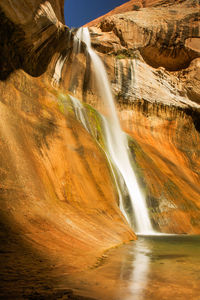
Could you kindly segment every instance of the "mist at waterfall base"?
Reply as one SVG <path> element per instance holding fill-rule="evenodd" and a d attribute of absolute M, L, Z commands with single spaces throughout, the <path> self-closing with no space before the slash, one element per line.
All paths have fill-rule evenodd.
<path fill-rule="evenodd" d="M 80 52 L 81 42 L 85 43 L 92 62 L 94 73 L 99 94 L 101 99 L 106 107 L 106 116 L 103 117 L 104 129 L 108 154 L 111 160 L 111 164 L 123 178 L 127 188 L 130 200 L 130 205 L 134 214 L 134 217 L 136 225 L 135 231 L 139 234 L 153 234 L 155 233 L 152 227 L 145 200 L 141 192 L 135 175 L 131 164 L 127 138 L 125 134 L 121 129 L 115 106 L 113 97 L 107 74 L 104 65 L 99 57 L 91 47 L 90 34 L 88 28 L 79 28 L 75 36 L 74 49 L 76 55 Z M 131 220 L 132 219 L 125 209 L 123 200 L 120 196 L 120 207 L 126 218 L 132 223 Z"/>

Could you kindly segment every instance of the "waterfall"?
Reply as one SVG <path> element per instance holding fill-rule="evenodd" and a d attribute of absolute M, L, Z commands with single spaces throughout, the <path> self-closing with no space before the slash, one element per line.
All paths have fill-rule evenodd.
<path fill-rule="evenodd" d="M 119 120 L 117 114 L 111 89 L 106 71 L 102 61 L 92 48 L 91 43 L 90 36 L 88 28 L 79 28 L 76 35 L 78 39 L 86 44 L 88 53 L 89 53 L 94 69 L 95 77 L 97 84 L 99 94 L 102 100 L 106 103 L 107 112 L 108 116 L 103 118 L 105 137 L 108 151 L 113 163 L 120 173 L 123 178 L 127 188 L 129 195 L 131 203 L 132 208 L 134 212 L 137 233 L 142 234 L 153 234 L 154 232 L 149 218 L 148 211 L 144 197 L 142 195 L 131 164 L 127 138 L 125 134 L 121 129 Z M 125 208 L 122 209 L 125 211 Z"/>
<path fill-rule="evenodd" d="M 89 123 L 87 119 L 87 113 L 86 113 L 84 108 L 80 101 L 79 100 L 72 96 L 70 96 L 70 100 L 71 99 L 74 110 L 75 111 L 76 119 L 80 121 L 86 130 L 91 134 L 92 134 L 90 130 L 88 123 L 89 125 Z"/>
<path fill-rule="evenodd" d="M 96 134 L 93 132 L 94 122 L 89 119 L 87 110 L 79 100 L 72 96 L 68 96 L 70 97 L 72 106 L 77 120 L 81 122 L 83 126 L 93 137 L 95 139 L 97 143 L 104 153 L 107 159 L 117 190 L 119 198 L 119 203 L 120 209 L 128 222 L 131 223 L 129 218 L 124 207 L 123 200 L 123 196 L 121 191 L 124 189 L 124 185 L 125 183 L 122 176 L 116 168 L 108 149 L 107 144 L 107 137 L 106 132 L 109 132 L 109 124 L 104 116 L 99 113 L 95 110 L 93 108 L 93 110 L 97 116 L 98 115 L 101 125 L 102 132 L 97 134 L 101 135 L 101 139 L 106 141 L 104 142 L 99 142 Z"/>

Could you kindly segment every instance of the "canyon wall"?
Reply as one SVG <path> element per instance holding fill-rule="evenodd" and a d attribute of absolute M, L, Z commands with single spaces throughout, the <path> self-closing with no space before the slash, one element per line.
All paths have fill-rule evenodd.
<path fill-rule="evenodd" d="M 106 249 L 136 238 L 119 209 L 117 192 L 103 152 L 94 140 L 77 119 L 72 106 L 68 105 L 69 93 L 105 114 L 106 108 L 96 91 L 91 62 L 85 50 L 84 44 L 80 45 L 83 52 L 75 57 L 72 50 L 74 34 L 63 23 L 63 1 L 9 0 L 0 4 L 1 35 L 0 82 L 0 201 L 1 268 L 0 275 L 2 288 L 1 297 L 29 298 L 35 292 L 46 297 L 58 288 L 57 274 L 69 273 L 82 269 L 99 265 L 106 256 L 101 256 Z M 199 132 L 200 88 L 199 2 L 195 1 L 154 0 L 150 1 L 132 0 L 89 24 L 93 46 L 105 63 L 115 97 L 119 116 L 123 130 L 128 134 L 129 146 L 135 161 L 135 169 L 139 183 L 148 203 L 149 212 L 154 228 L 159 231 L 169 233 L 200 233 L 200 137 Z M 95 128 L 97 136 L 99 128 Z"/>
<path fill-rule="evenodd" d="M 68 95 L 55 86 L 53 75 L 55 63 L 60 56 L 66 54 L 72 46 L 72 38 L 67 27 L 63 23 L 63 1 L 19 1 L 9 0 L 0 4 L 1 33 L 0 84 L 0 224 L 1 245 L 0 297 L 5 299 L 31 299 L 39 295 L 52 300 L 62 296 L 61 287 L 57 292 L 57 287 L 60 281 L 56 279 L 58 274 L 66 274 L 91 267 L 99 263 L 105 250 L 109 248 L 136 238 L 119 209 L 118 204 L 118 196 L 111 177 L 104 154 L 89 134 L 76 119 L 74 112 L 62 104 Z M 62 287 L 63 291 L 67 288 L 66 283 Z"/>
<path fill-rule="evenodd" d="M 199 1 L 136 1 L 132 0 L 115 9 L 106 15 L 88 24 L 92 38 L 92 44 L 105 63 L 115 96 L 122 127 L 130 137 L 130 146 L 137 165 L 138 180 L 145 195 L 153 224 L 158 231 L 172 233 L 189 233 L 194 234 L 200 232 L 200 145 L 199 124 L 200 112 L 200 33 L 200 26 Z M 79 55 L 76 59 L 76 80 L 69 80 L 67 77 L 63 78 L 63 84 L 79 98 L 95 107 L 100 111 L 105 111 L 105 103 L 97 95 L 92 73 L 92 67 L 89 59 Z"/>

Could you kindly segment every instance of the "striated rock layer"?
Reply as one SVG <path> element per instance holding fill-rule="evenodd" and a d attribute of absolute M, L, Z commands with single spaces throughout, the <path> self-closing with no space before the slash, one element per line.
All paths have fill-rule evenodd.
<path fill-rule="evenodd" d="M 63 18 L 63 1 L 11 1 L 0 3 L 1 32 L 0 89 L 0 224 L 1 245 L 0 297 L 6 299 L 19 299 L 32 297 L 43 296 L 49 299 L 56 299 L 62 296 L 62 292 L 56 290 L 59 276 L 94 265 L 105 250 L 116 245 L 135 239 L 135 235 L 128 225 L 118 207 L 118 199 L 104 155 L 93 139 L 75 118 L 73 112 L 65 109 L 62 105 L 63 94 L 52 86 L 57 77 L 52 78 L 52 72 L 55 63 L 60 56 L 65 54 L 71 48 L 71 38 L 67 27 L 62 24 Z M 69 291 L 63 291 L 64 295 Z"/>
<path fill-rule="evenodd" d="M 200 234 L 200 148 L 199 144 L 200 118 L 200 79 L 199 75 L 200 55 L 200 25 L 199 1 L 130 1 L 112 11 L 106 15 L 88 24 L 92 37 L 92 44 L 104 61 L 112 84 L 113 92 L 116 98 L 119 115 L 123 129 L 130 135 L 130 146 L 136 162 L 136 170 L 141 187 L 146 195 L 150 215 L 155 228 L 162 232 Z M 97 95 L 93 78 L 90 60 L 80 55 L 76 60 L 77 72 L 74 81 L 67 77 L 63 77 L 63 84 L 73 93 L 102 112 L 106 112 L 105 103 Z M 70 59 L 67 66 L 70 70 Z"/>

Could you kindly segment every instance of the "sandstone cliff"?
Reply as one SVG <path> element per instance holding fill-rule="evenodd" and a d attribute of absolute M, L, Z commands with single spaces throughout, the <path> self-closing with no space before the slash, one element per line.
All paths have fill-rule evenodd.
<path fill-rule="evenodd" d="M 66 293 L 66 283 L 62 289 L 57 290 L 59 274 L 65 274 L 94 265 L 106 249 L 136 238 L 128 225 L 118 207 L 118 199 L 104 155 L 93 139 L 75 118 L 74 113 L 62 106 L 62 100 L 68 97 L 52 85 L 52 72 L 55 63 L 60 56 L 66 54 L 70 50 L 71 40 L 68 28 L 63 23 L 63 1 L 11 1 L 1 1 L 0 8 L 1 29 L 0 88 L 0 224 L 1 245 L 0 297 L 5 299 L 31 299 L 38 296 L 50 299 L 56 299 Z"/>
<path fill-rule="evenodd" d="M 17 297 L 26 299 L 34 293 L 39 293 L 47 297 L 54 292 L 53 299 L 62 295 L 57 289 L 59 275 L 86 268 L 96 263 L 96 258 L 101 255 L 105 249 L 136 238 L 119 210 L 117 194 L 103 152 L 89 134 L 77 120 L 73 109 L 68 103 L 67 93 L 74 94 L 85 103 L 102 110 L 102 103 L 96 92 L 89 59 L 82 44 L 82 53 L 75 57 L 72 52 L 73 35 L 63 23 L 63 1 L 9 0 L 0 4 L 1 35 L 0 80 L 0 205 L 1 223 L 0 227 L 2 259 L 0 277 L 4 287 L 1 296 Z M 200 60 L 199 31 L 199 10 L 198 1 L 151 0 L 143 1 L 132 0 L 90 24 L 93 45 L 105 62 L 116 99 L 119 115 L 123 129 L 129 134 L 129 145 L 135 158 L 136 170 L 141 187 L 146 196 L 150 215 L 155 228 L 161 232 L 180 233 L 200 233 L 200 134 L 199 114 L 200 104 L 199 76 Z"/>
<path fill-rule="evenodd" d="M 93 46 L 102 58 L 108 71 L 118 108 L 119 115 L 123 129 L 134 139 L 129 142 L 138 167 L 138 174 L 148 202 L 151 216 L 156 228 L 164 232 L 189 233 L 200 233 L 200 226 L 200 169 L 199 160 L 200 147 L 199 124 L 200 100 L 200 79 L 199 75 L 200 55 L 200 37 L 199 30 L 200 18 L 198 1 L 189 1 L 130 1 L 93 22 L 89 23 Z M 78 69 L 75 81 L 68 80 L 67 77 L 63 78 L 64 85 L 72 92 L 101 111 L 102 107 L 102 102 L 95 91 L 93 79 L 89 72 L 92 68 L 89 61 L 79 57 L 76 64 Z"/>

